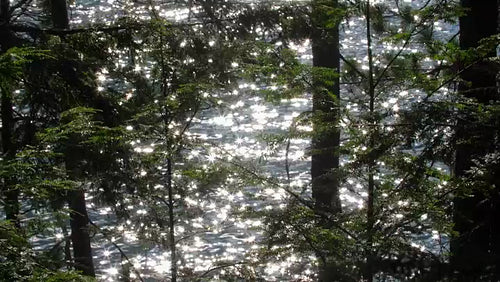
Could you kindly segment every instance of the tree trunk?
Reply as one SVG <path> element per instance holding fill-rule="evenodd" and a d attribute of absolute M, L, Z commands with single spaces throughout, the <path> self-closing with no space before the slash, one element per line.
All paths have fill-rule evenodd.
<path fill-rule="evenodd" d="M 50 3 L 51 18 L 52 22 L 54 28 L 59 29 L 69 29 L 69 19 L 66 0 L 51 0 Z"/>
<path fill-rule="evenodd" d="M 71 212 L 70 216 L 71 238 L 73 249 L 74 268 L 79 271 L 81 271 L 83 275 L 95 277 L 95 273 L 92 256 L 92 252 L 89 231 L 89 221 L 85 203 L 85 193 L 83 189 L 79 189 L 68 192 L 68 201 Z"/>
<path fill-rule="evenodd" d="M 14 127 L 12 104 L 12 100 L 10 91 L 6 89 L 1 89 L 1 110 L 2 126 L 1 130 L 2 142 L 2 151 L 4 160 L 8 161 L 13 159 L 15 155 L 15 148 L 12 140 L 13 136 L 12 135 Z M 19 204 L 19 192 L 15 187 L 15 181 L 10 177 L 5 177 L 3 180 L 3 185 L 2 189 L 5 195 L 5 209 L 6 219 L 11 221 L 16 227 L 20 227 L 19 216 L 20 207 Z"/>
<path fill-rule="evenodd" d="M 326 28 L 326 22 L 331 17 L 320 5 L 326 4 L 331 7 L 335 7 L 339 4 L 336 0 L 330 1 L 315 0 L 312 4 L 312 13 L 311 20 L 313 25 L 311 37 L 312 39 L 313 69 L 313 123 L 314 135 L 312 141 L 312 162 L 311 166 L 312 190 L 316 210 L 333 214 L 341 212 L 341 205 L 339 195 L 339 179 L 336 171 L 339 167 L 339 152 L 340 132 L 338 127 L 339 117 L 339 98 L 340 90 L 338 77 L 333 73 L 338 73 L 340 68 L 339 35 L 338 24 L 331 28 Z M 341 271 L 334 262 L 329 261 L 328 255 L 319 254 L 317 255 L 326 259 L 320 267 L 318 281 L 336 281 L 342 277 Z M 331 228 L 329 222 L 319 222 L 325 228 Z"/>
<path fill-rule="evenodd" d="M 374 179 L 376 158 L 370 157 L 367 170 L 368 176 L 368 194 L 366 214 L 366 232 L 367 238 L 365 250 L 366 252 L 366 263 L 364 273 L 364 278 L 367 282 L 371 282 L 374 280 L 375 268 L 374 270 L 375 257 L 373 237 L 374 237 L 375 213 L 375 184 Z M 368 65 L 369 69 L 368 74 L 368 84 L 369 106 L 370 122 L 375 122 L 374 116 L 375 112 L 375 92 L 374 71 L 374 67 L 372 49 L 372 36 L 370 6 L 370 1 L 368 0 L 366 4 L 366 9 L 365 13 L 366 17 L 366 31 L 367 45 Z M 369 148 L 373 149 L 375 146 L 376 127 L 371 129 L 370 128 L 369 141 Z"/>
<path fill-rule="evenodd" d="M 172 164 L 171 159 L 167 159 L 167 182 L 168 198 L 169 222 L 169 242 L 170 248 L 171 270 L 171 282 L 176 282 L 178 274 L 177 261 L 177 255 L 176 246 L 177 248 L 175 237 L 175 226 L 174 203 L 173 193 L 172 176 Z"/>
<path fill-rule="evenodd" d="M 313 66 L 319 68 L 314 71 L 313 80 L 313 92 L 314 136 L 312 142 L 312 160 L 311 169 L 313 197 L 316 203 L 316 207 L 321 210 L 336 213 L 340 212 L 341 208 L 338 189 L 339 181 L 335 171 L 339 166 L 339 158 L 338 151 L 340 139 L 340 132 L 338 128 L 339 115 L 338 102 L 340 89 L 338 78 L 333 81 L 333 86 L 331 86 L 331 74 L 325 74 L 330 71 L 338 73 L 340 67 L 339 36 L 338 25 L 330 29 L 326 29 L 324 26 L 325 11 L 316 7 L 320 1 L 313 1 L 313 29 L 312 40 Z M 336 5 L 337 1 L 331 1 Z"/>
<path fill-rule="evenodd" d="M 85 192 L 84 187 L 69 192 L 67 201 L 71 212 L 70 215 L 71 237 L 73 252 L 74 265 L 75 269 L 81 271 L 84 275 L 91 276 L 95 276 L 89 232 L 89 220 L 86 207 Z M 81 162 L 86 153 L 72 144 L 65 152 L 65 159 L 66 169 L 71 179 L 77 181 L 81 178 L 80 168 Z M 69 20 L 66 0 L 50 0 L 51 19 L 54 28 L 59 29 L 69 29 Z M 66 105 L 62 107 L 67 110 L 74 105 Z"/>
<path fill-rule="evenodd" d="M 5 87 L 1 89 L 1 112 L 2 126 L 1 130 L 2 144 L 2 158 L 6 161 L 13 159 L 16 153 L 15 142 L 14 144 L 13 137 L 14 125 L 12 95 L 11 89 Z M 19 204 L 19 191 L 14 186 L 14 180 L 10 178 L 4 178 L 2 182 L 2 189 L 5 196 L 5 209 L 6 219 L 14 223 L 15 227 L 20 227 L 19 216 L 20 207 Z M 5 27 L 10 21 L 10 0 L 0 0 L 0 43 L 1 53 L 5 52 L 9 49 L 15 46 L 15 38 L 12 32 Z"/>
<path fill-rule="evenodd" d="M 67 199 L 70 211 L 71 242 L 73 249 L 73 254 L 74 268 L 79 271 L 81 271 L 83 275 L 95 277 L 95 272 L 93 263 L 89 229 L 89 220 L 86 206 L 85 195 L 85 191 L 84 187 L 79 187 L 68 192 Z M 70 179 L 77 181 L 81 179 L 83 174 L 81 170 L 82 163 L 81 162 L 85 155 L 85 151 L 78 147 L 78 144 L 74 144 L 70 141 L 65 152 L 64 151 L 66 170 Z"/>
<path fill-rule="evenodd" d="M 487 277 L 496 281 L 500 279 L 498 262 L 499 262 L 500 231 L 498 223 L 495 223 L 500 212 L 500 188 L 498 168 L 492 183 L 496 188 L 488 193 L 474 191 L 472 196 L 467 198 L 455 198 L 454 203 L 454 212 L 453 217 L 455 229 L 460 235 L 451 241 L 451 263 L 453 271 L 463 280 L 471 281 Z M 460 177 L 467 176 L 467 171 L 473 166 L 473 159 L 480 157 L 494 150 L 494 141 L 498 136 L 498 130 L 492 130 L 485 127 L 478 120 L 470 119 L 460 120 L 457 127 L 457 136 L 458 140 L 454 170 L 455 176 Z M 462 7 L 469 9 L 466 16 L 460 18 L 460 45 L 462 49 L 477 47 L 480 40 L 497 33 L 498 19 L 498 5 L 497 0 L 461 0 Z M 492 63 L 484 61 L 463 72 L 461 78 L 468 83 L 461 83 L 459 89 L 465 97 L 474 99 L 481 104 L 488 104 L 499 99 L 496 81 L 498 67 L 493 67 Z M 468 140 L 473 142 L 460 142 L 460 140 Z M 493 52 L 489 55 L 493 57 L 497 55 Z"/>

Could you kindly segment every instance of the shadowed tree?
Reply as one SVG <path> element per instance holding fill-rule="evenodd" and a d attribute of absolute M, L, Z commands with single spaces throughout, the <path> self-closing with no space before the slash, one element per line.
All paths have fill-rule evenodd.
<path fill-rule="evenodd" d="M 337 1 L 318 1 L 313 2 L 312 24 L 313 23 L 312 35 L 313 69 L 313 106 L 315 134 L 312 143 L 312 165 L 311 169 L 313 190 L 313 195 L 318 209 L 325 210 L 335 213 L 341 211 L 338 188 L 338 180 L 335 171 L 339 165 L 339 157 L 338 152 L 340 133 L 338 126 L 339 112 L 338 103 L 340 88 L 337 74 L 340 66 L 339 39 L 338 23 L 341 17 L 331 19 L 331 11 L 338 5 Z"/>
<path fill-rule="evenodd" d="M 14 124 L 12 93 L 11 87 L 6 83 L 1 86 L 1 117 L 2 123 L 1 132 L 2 158 L 7 161 L 15 157 L 16 151 L 16 145 L 13 138 Z M 2 192 L 5 196 L 5 209 L 6 219 L 12 221 L 18 227 L 20 226 L 18 217 L 20 208 L 19 205 L 19 193 L 17 189 L 15 189 L 13 179 L 9 178 L 4 178 L 2 182 Z M 11 17 L 10 4 L 10 0 L 0 0 L 0 54 L 4 53 L 9 49 L 15 46 L 15 35 L 6 27 L 10 22 Z"/>
<path fill-rule="evenodd" d="M 84 183 L 81 186 L 68 192 L 67 199 L 70 211 L 71 240 L 73 249 L 74 267 L 85 275 L 90 276 L 95 276 L 95 272 L 92 257 L 92 252 L 89 231 L 89 220 L 86 205 Z M 79 145 L 77 140 L 69 140 L 64 153 L 64 157 L 66 170 L 70 179 L 75 180 L 83 178 L 84 171 L 81 167 L 85 161 L 86 151 Z M 69 20 L 66 0 L 51 0 L 49 4 L 53 28 L 58 29 L 69 29 Z M 74 65 L 76 63 L 68 60 L 61 62 L 61 68 L 60 72 L 67 83 L 74 87 L 78 87 L 77 91 L 86 92 L 91 95 L 95 91 L 80 81 Z M 79 105 L 79 99 L 84 99 L 84 97 L 75 97 L 73 104 L 69 98 L 67 103 L 61 105 L 62 110 L 68 110 Z M 73 93 L 72 95 L 77 95 L 80 93 Z"/>
<path fill-rule="evenodd" d="M 315 207 L 318 211 L 336 214 L 342 211 L 339 195 L 339 178 L 338 174 L 339 162 L 339 155 L 340 131 L 338 126 L 339 122 L 339 100 L 340 90 L 338 74 L 340 67 L 339 32 L 340 12 L 338 1 L 334 0 L 317 0 L 312 2 L 312 10 L 311 19 L 312 27 L 311 31 L 313 62 L 313 96 L 312 100 L 313 108 L 313 121 L 314 133 L 312 141 L 312 161 L 311 165 L 312 193 L 315 203 Z M 330 281 L 339 279 L 338 269 L 324 261 L 320 270 L 319 281 Z M 329 223 L 324 221 L 325 228 L 330 228 Z"/>
<path fill-rule="evenodd" d="M 461 278 L 469 281 L 486 278 L 496 280 L 500 279 L 500 268 L 497 264 L 500 260 L 500 232 L 499 225 L 495 223 L 500 212 L 500 171 L 498 163 L 488 171 L 493 177 L 486 183 L 491 188 L 472 187 L 470 194 L 464 197 L 458 196 L 454 201 L 454 221 L 455 229 L 460 235 L 451 242 L 451 260 L 453 271 L 459 274 Z M 476 160 L 484 158 L 488 154 L 498 154 L 498 128 L 491 131 L 490 124 L 465 111 L 464 115 L 460 115 L 457 126 L 457 144 L 454 168 L 455 177 L 474 177 L 470 170 L 477 165 Z M 498 33 L 498 2 L 494 0 L 483 1 L 461 0 L 461 6 L 466 9 L 466 15 L 460 18 L 460 47 L 464 50 L 477 47 L 481 44 L 481 40 Z M 459 90 L 464 98 L 476 103 L 477 107 L 482 107 L 498 103 L 499 99 L 497 80 L 498 74 L 498 64 L 486 58 L 474 64 L 468 68 L 463 70 L 461 77 L 462 81 L 459 85 Z M 488 57 L 496 57 L 495 49 L 491 48 Z"/>

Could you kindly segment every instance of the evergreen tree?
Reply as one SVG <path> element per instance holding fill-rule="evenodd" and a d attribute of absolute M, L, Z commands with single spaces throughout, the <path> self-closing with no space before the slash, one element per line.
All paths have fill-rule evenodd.
<path fill-rule="evenodd" d="M 339 167 L 339 155 L 340 133 L 338 129 L 339 117 L 340 83 L 338 77 L 340 66 L 340 54 L 338 25 L 342 16 L 338 14 L 340 9 L 337 1 L 317 1 L 312 4 L 312 13 L 313 35 L 312 33 L 313 75 L 314 84 L 313 105 L 314 122 L 316 129 L 316 134 L 312 142 L 312 162 L 311 171 L 313 196 L 319 209 L 328 211 L 333 213 L 341 211 L 338 188 L 338 177 L 335 172 Z"/>
<path fill-rule="evenodd" d="M 96 47 L 96 41 L 88 41 L 84 30 L 80 30 L 74 35 L 70 32 L 66 33 L 69 29 L 69 20 L 65 1 L 51 1 L 47 8 L 52 20 L 48 25 L 60 37 L 50 36 L 47 31 L 40 28 L 35 28 L 38 32 L 30 35 L 40 42 L 39 45 L 52 50 L 57 57 L 52 60 L 39 60 L 30 65 L 23 89 L 25 96 L 16 106 L 29 113 L 25 116 L 27 132 L 23 135 L 33 143 L 35 139 L 35 131 L 42 132 L 48 127 L 59 127 L 74 124 L 73 118 L 79 117 L 78 113 L 64 114 L 65 118 L 60 119 L 62 113 L 83 105 L 99 109 L 98 119 L 108 126 L 116 126 L 115 107 L 113 100 L 98 93 L 94 75 L 95 67 L 92 65 L 99 56 L 99 63 L 105 62 L 108 54 L 102 55 L 106 50 L 99 50 L 102 46 Z M 96 155 L 89 154 L 89 139 L 95 139 L 100 136 L 90 136 L 84 132 L 88 127 L 69 127 L 63 138 L 53 138 L 56 143 L 48 144 L 44 141 L 48 148 L 55 148 L 57 154 L 63 153 L 64 159 L 64 165 L 67 176 L 74 182 L 73 188 L 54 192 L 54 199 L 48 208 L 62 209 L 64 205 L 62 198 L 69 204 L 70 212 L 71 239 L 74 255 L 74 265 L 77 270 L 81 270 L 85 275 L 94 276 L 95 272 L 93 267 L 89 233 L 90 224 L 86 209 L 85 192 L 89 192 L 89 183 L 100 185 L 109 180 L 108 175 L 99 180 L 98 170 L 118 169 L 112 166 L 118 162 L 117 158 L 112 159 L 98 168 L 99 159 L 108 156 L 109 150 L 97 150 L 107 152 Z M 70 263 L 69 243 L 66 247 L 66 257 Z M 94 148 L 98 146 L 112 146 L 112 141 L 105 144 L 95 144 Z M 80 54 L 88 55 L 86 61 L 81 61 Z M 84 48 L 89 47 L 79 53 L 75 51 L 80 47 Z M 113 151 L 115 157 L 124 150 Z M 116 187 L 111 187 L 105 191 L 109 193 Z M 62 165 L 59 158 L 55 165 Z M 20 26 L 5 26 L 14 29 Z M 95 177 L 89 179 L 89 174 Z"/>
<path fill-rule="evenodd" d="M 30 1 L 11 2 L 0 0 L 0 83 L 2 98 L 2 194 L 8 222 L 0 224 L 0 245 L 10 251 L 1 257 L 0 271 L 12 279 L 27 277 L 34 279 L 82 279 L 71 272 L 60 273 L 61 260 L 43 259 L 29 249 L 30 226 L 19 221 L 24 208 L 60 213 L 68 203 L 73 257 L 69 253 L 70 244 L 65 244 L 66 260 L 85 275 L 94 276 L 90 231 L 98 232 L 120 251 L 123 262 L 120 277 L 125 280 L 148 275 L 153 279 L 193 280 L 219 274 L 241 278 L 258 277 L 263 262 L 301 253 L 318 257 L 319 281 L 399 280 L 480 279 L 498 279 L 498 243 L 493 215 L 498 212 L 498 116 L 497 61 L 492 58 L 497 44 L 497 4 L 462 1 L 462 9 L 450 1 L 438 0 L 421 3 L 368 1 L 348 2 L 315 0 L 310 3 L 248 3 L 225 1 L 178 1 L 154 5 L 138 19 L 131 16 L 113 21 L 111 26 L 93 25 L 70 29 L 66 0 L 52 0 L 45 7 L 51 21 L 40 24 L 11 23 L 12 11 L 26 6 Z M 301 93 L 313 92 L 312 111 L 297 117 L 287 136 L 261 136 L 273 145 L 272 150 L 284 147 L 286 177 L 271 177 L 263 168 L 255 168 L 196 132 L 210 111 L 228 112 L 225 103 L 235 101 L 237 95 L 262 95 L 275 102 Z M 213 198 L 222 189 L 240 189 L 247 184 L 282 189 L 289 197 L 289 206 L 266 210 L 248 208 L 251 217 L 267 214 L 268 232 L 263 252 L 236 262 L 220 260 L 207 270 L 200 266 L 187 267 L 192 245 L 207 232 L 214 238 L 228 216 L 214 223 L 205 222 L 207 206 L 201 200 Z M 293 137 L 311 138 L 311 186 L 294 187 L 288 151 Z M 144 249 L 166 252 L 155 272 L 137 267 L 121 248 L 124 227 L 135 230 Z M 87 205 L 111 206 L 117 216 L 117 225 L 103 229 L 88 217 Z M 301 65 L 289 47 L 310 35 L 312 42 L 312 65 Z M 454 23 L 460 14 L 460 45 L 437 31 L 444 21 Z M 161 9 L 188 8 L 187 17 L 181 22 L 166 21 Z M 30 49 L 9 49 L 24 42 L 51 50 L 51 59 Z M 341 45 L 341 33 L 346 30 L 364 38 L 352 46 L 347 37 Z M 451 241 L 450 275 L 446 274 L 448 237 Z M 58 242 L 53 248 L 54 257 L 62 254 Z M 54 226 L 37 225 L 38 231 L 46 231 Z M 252 82 L 252 91 L 244 90 L 243 83 Z M 25 262 L 29 267 L 20 267 L 11 262 Z M 123 6 L 141 7 L 139 2 Z M 452 166 L 453 176 L 446 172 Z M 473 255 L 474 262 L 465 259 Z"/>
<path fill-rule="evenodd" d="M 465 62 L 458 61 L 461 80 L 459 84 L 458 91 L 464 104 L 463 110 L 458 112 L 459 116 L 456 129 L 456 156 L 453 170 L 454 176 L 463 179 L 463 183 L 458 185 L 471 186 L 470 190 L 463 195 L 457 195 L 454 201 L 453 211 L 454 230 L 458 232 L 458 236 L 451 241 L 451 262 L 453 270 L 460 278 L 471 280 L 482 279 L 495 280 L 500 279 L 500 271 L 498 265 L 500 258 L 500 243 L 498 225 L 494 223 L 494 215 L 499 213 L 500 209 L 498 142 L 498 131 L 496 127 L 495 114 L 490 114 L 499 103 L 498 84 L 498 62 L 492 59 L 496 54 L 495 49 L 491 48 L 486 51 L 485 56 L 470 66 Z M 460 18 L 460 48 L 466 50 L 479 47 L 483 40 L 498 34 L 498 11 L 499 7 L 497 1 L 484 1 L 480 3 L 472 1 L 460 1 L 467 14 Z M 476 179 L 474 169 L 486 170 L 483 183 L 476 182 L 471 179 Z M 486 108 L 486 113 L 482 119 L 480 112 L 482 107 Z"/>
<path fill-rule="evenodd" d="M 0 229 L 1 246 L 4 251 L 0 257 L 0 268 L 1 276 L 5 279 L 17 280 L 42 281 L 49 279 L 71 279 L 76 282 L 84 279 L 75 273 L 60 271 L 61 263 L 57 245 L 50 250 L 34 252 L 29 241 L 30 237 L 41 234 L 48 234 L 47 229 L 52 227 L 51 224 L 37 220 L 35 211 L 46 210 L 46 205 L 50 202 L 51 196 L 69 189 L 72 185 L 58 169 L 53 160 L 58 157 L 43 150 L 37 150 L 34 143 L 18 136 L 20 131 L 24 136 L 31 134 L 22 126 L 16 126 L 22 128 L 12 132 L 17 133 L 14 138 L 23 142 L 23 147 L 17 148 L 13 158 L 3 159 L 1 163 L 0 176 L 4 179 L 11 179 L 22 203 L 23 214 L 34 211 L 33 218 L 23 221 L 22 226 L 19 218 L 12 222 L 2 221 Z M 18 85 L 18 81 L 24 78 L 27 67 L 34 61 L 47 57 L 47 53 L 28 48 L 12 48 L 0 56 L 0 85 L 2 89 L 15 89 Z M 18 103 L 18 98 L 12 100 Z M 21 116 L 16 119 L 26 118 Z"/>
<path fill-rule="evenodd" d="M 311 170 L 312 194 L 317 210 L 333 214 L 341 212 L 341 205 L 339 195 L 339 160 L 340 132 L 339 128 L 340 106 L 340 82 L 338 74 L 340 70 L 339 24 L 342 17 L 341 10 L 338 1 L 313 1 L 311 15 L 312 32 L 313 78 L 313 91 L 312 104 L 314 133 L 311 146 L 312 154 Z M 320 268 L 319 281 L 329 281 L 339 279 L 339 274 L 334 274 L 338 269 L 328 267 L 328 262 L 324 262 Z M 329 223 L 325 222 L 325 228 L 329 228 Z"/>
<path fill-rule="evenodd" d="M 137 180 L 138 187 L 130 191 L 130 201 L 141 207 L 137 215 L 130 214 L 131 218 L 141 218 L 141 224 L 136 226 L 146 242 L 152 242 L 169 251 L 171 280 L 180 277 L 193 280 L 199 270 L 186 267 L 177 268 L 177 261 L 185 261 L 180 242 L 191 242 L 195 234 L 207 233 L 219 228 L 204 224 L 189 225 L 195 218 L 204 218 L 204 209 L 193 203 L 212 198 L 218 185 L 229 185 L 225 177 L 232 178 L 239 172 L 228 160 L 232 158 L 229 154 L 195 133 L 190 133 L 190 128 L 199 121 L 200 115 L 217 109 L 226 110 L 224 104 L 234 99 L 234 92 L 239 79 L 246 77 L 257 77 L 263 80 L 269 79 L 262 75 L 262 71 L 279 70 L 275 65 L 281 60 L 267 53 L 269 44 L 254 42 L 255 38 L 245 27 L 238 27 L 238 21 L 228 22 L 215 16 L 219 3 L 206 4 L 204 13 L 191 17 L 212 15 L 211 23 L 202 28 L 195 23 L 176 26 L 153 13 L 151 23 L 132 33 L 140 45 L 135 48 L 148 51 L 135 53 L 133 62 L 142 62 L 147 66 L 139 70 L 123 69 L 133 86 L 129 100 L 124 104 L 137 112 L 130 121 L 131 137 L 138 153 L 133 158 L 141 175 Z M 148 219 L 149 224 L 144 224 L 144 219 Z M 235 5 L 240 8 L 248 5 Z M 146 80 L 143 75 L 150 76 Z"/>
<path fill-rule="evenodd" d="M 85 193 L 84 187 L 79 187 L 68 193 L 67 198 L 70 214 L 71 238 L 72 243 L 74 264 L 76 270 L 80 270 L 84 275 L 91 276 L 95 276 L 90 239 L 89 220 L 86 206 Z M 81 166 L 85 159 L 85 150 L 79 145 L 76 139 L 76 143 L 68 142 L 64 153 L 65 159 L 65 167 L 71 180 L 77 180 L 83 177 L 83 172 Z M 52 22 L 54 29 L 69 29 L 69 21 L 66 0 L 52 0 L 50 3 L 50 9 Z M 74 63 L 67 61 L 62 61 L 62 69 L 61 69 L 69 83 L 79 82 L 78 74 L 73 71 L 75 68 Z M 79 105 L 75 104 L 70 103 L 60 106 L 65 111 Z M 81 91 L 93 91 L 95 96 L 95 91 L 86 87 L 88 89 L 81 89 Z M 82 88 L 82 84 L 76 86 Z M 79 97 L 75 97 L 77 102 Z"/>
<path fill-rule="evenodd" d="M 1 90 L 1 112 L 2 126 L 1 130 L 2 144 L 2 150 L 3 158 L 10 161 L 16 154 L 16 146 L 15 138 L 13 133 L 14 129 L 13 97 L 11 84 L 5 82 L 6 78 L 4 76 Z M 5 195 L 5 209 L 6 219 L 14 222 L 17 227 L 20 227 L 19 218 L 19 192 L 14 186 L 13 179 L 9 178 L 2 179 L 2 194 Z M 7 27 L 11 20 L 10 1 L 6 0 L 2 0 L 0 3 L 0 46 L 1 54 L 5 53 L 11 48 L 16 46 L 14 34 Z"/>
<path fill-rule="evenodd" d="M 442 182 L 449 178 L 436 163 L 439 155 L 432 151 L 442 144 L 434 141 L 425 144 L 423 150 L 409 150 L 414 139 L 412 129 L 417 124 L 415 120 L 407 121 L 406 117 L 416 113 L 414 106 L 427 95 L 443 90 L 449 84 L 443 82 L 450 78 L 440 71 L 444 66 L 428 64 L 428 56 L 438 56 L 435 50 L 425 50 L 424 46 L 446 46 L 434 29 L 435 21 L 453 21 L 459 11 L 453 4 L 445 1 L 426 2 L 420 7 L 402 3 L 372 3 L 368 1 L 345 6 L 349 22 L 364 29 L 358 36 L 363 35 L 366 39 L 355 46 L 366 51 L 351 52 L 346 48 L 342 57 L 343 65 L 340 78 L 345 93 L 340 103 L 342 111 L 339 124 L 345 140 L 340 145 L 341 166 L 338 171 L 340 197 L 343 202 L 342 212 L 335 214 L 315 211 L 307 201 L 294 199 L 290 208 L 270 221 L 278 227 L 272 229 L 272 243 L 283 243 L 291 240 L 299 250 L 310 250 L 317 254 L 321 264 L 328 263 L 338 279 L 343 281 L 372 280 L 393 277 L 401 279 L 418 276 L 422 279 L 436 279 L 445 259 L 443 251 L 436 256 L 434 252 L 447 246 L 444 242 L 433 239 L 434 246 L 432 252 L 422 245 L 431 243 L 420 239 L 438 234 L 451 234 L 449 219 L 446 212 L 449 206 L 449 187 L 442 189 Z M 424 70 L 440 72 L 437 77 L 425 76 Z M 288 234 L 278 231 L 279 227 L 288 230 Z M 312 225 L 318 218 L 322 225 Z"/>

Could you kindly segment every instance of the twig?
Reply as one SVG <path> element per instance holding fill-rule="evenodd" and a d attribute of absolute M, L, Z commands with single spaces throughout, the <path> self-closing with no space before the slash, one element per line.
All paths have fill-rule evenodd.
<path fill-rule="evenodd" d="M 234 262 L 236 263 L 226 264 L 214 267 L 209 269 L 199 276 L 198 275 L 198 279 L 202 278 L 209 274 L 209 273 L 223 268 L 230 267 L 235 267 L 233 266 L 248 264 L 247 262 Z"/>
<path fill-rule="evenodd" d="M 135 268 L 133 263 L 130 260 L 126 254 L 114 241 L 110 239 L 107 233 L 94 223 L 93 222 L 90 218 L 88 218 L 88 222 L 93 226 L 109 241 L 110 241 L 113 246 L 119 251 L 122 256 L 130 265 L 136 274 L 138 278 L 141 282 L 145 282 L 145 281 L 141 276 L 140 272 Z"/>

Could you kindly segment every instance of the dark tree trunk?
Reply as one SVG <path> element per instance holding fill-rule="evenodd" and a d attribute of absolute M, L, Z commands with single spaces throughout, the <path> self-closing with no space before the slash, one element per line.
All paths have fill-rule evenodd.
<path fill-rule="evenodd" d="M 71 251 L 71 239 L 72 238 L 68 237 L 68 231 L 66 226 L 63 226 L 62 229 L 65 240 L 64 251 L 65 262 L 68 264 L 66 266 L 69 271 L 71 269 L 71 265 L 73 265 L 73 261 Z"/>
<path fill-rule="evenodd" d="M 339 115 L 339 82 L 338 78 L 332 80 L 332 74 L 339 72 L 340 65 L 339 36 L 338 24 L 331 28 L 326 28 L 326 21 L 332 18 L 321 6 L 325 1 L 316 0 L 312 4 L 312 12 L 311 21 L 313 25 L 311 34 L 312 42 L 313 64 L 314 69 L 313 74 L 313 123 L 314 135 L 312 141 L 312 162 L 311 166 L 312 190 L 316 211 L 323 213 L 341 213 L 341 205 L 339 195 L 339 178 L 336 171 L 339 167 L 339 152 L 340 132 L 338 127 Z M 330 261 L 327 249 L 326 253 L 316 254 L 323 259 L 319 274 L 318 281 L 338 281 L 342 276 L 341 269 L 335 266 L 335 262 Z M 335 0 L 326 2 L 329 6 L 335 6 L 339 3 Z M 319 222 L 325 228 L 331 228 L 329 222 Z"/>
<path fill-rule="evenodd" d="M 2 129 L 1 127 L 2 149 L 3 159 L 7 161 L 14 158 L 16 152 L 15 143 L 13 140 L 14 122 L 12 96 L 11 90 L 6 87 L 1 89 L 1 109 Z M 5 209 L 6 219 L 14 223 L 15 226 L 20 227 L 19 216 L 20 207 L 19 204 L 19 192 L 15 187 L 15 183 L 14 179 L 7 177 L 2 180 L 2 189 L 5 196 Z M 10 21 L 10 0 L 0 0 L 0 52 L 4 53 L 10 48 L 15 46 L 15 38 L 12 32 L 6 28 L 7 25 Z"/>
<path fill-rule="evenodd" d="M 74 190 L 68 192 L 67 199 L 70 211 L 71 243 L 73 250 L 73 260 L 75 269 L 82 272 L 83 275 L 95 277 L 95 272 L 93 262 L 90 236 L 89 231 L 89 220 L 86 207 L 85 192 L 84 187 L 79 187 Z M 85 157 L 85 151 L 76 144 L 71 141 L 64 153 L 65 159 L 66 170 L 70 179 L 77 181 L 83 177 L 82 166 L 82 161 Z"/>
<path fill-rule="evenodd" d="M 66 0 L 51 0 L 50 2 L 51 6 L 50 9 L 51 13 L 51 17 L 52 23 L 54 28 L 61 29 L 69 29 L 69 19 Z"/>
<path fill-rule="evenodd" d="M 73 265 L 76 270 L 80 271 L 83 275 L 95 277 L 95 272 L 93 262 L 89 226 L 89 219 L 86 206 L 85 193 L 85 183 L 80 183 L 81 187 L 76 187 L 67 193 L 67 201 L 70 212 L 70 223 L 71 233 L 70 238 L 73 249 Z M 64 152 L 64 157 L 66 172 L 69 178 L 77 182 L 84 178 L 84 173 L 83 168 L 86 151 L 80 147 L 79 140 L 71 138 L 66 145 L 66 149 Z"/>
<path fill-rule="evenodd" d="M 324 18 L 329 15 L 320 14 L 326 12 L 320 9 L 316 9 L 317 1 L 313 1 L 313 28 L 312 41 L 313 63 L 313 67 L 320 67 L 314 72 L 313 81 L 313 90 L 314 136 L 312 142 L 312 161 L 311 170 L 313 195 L 318 209 L 335 213 L 340 212 L 341 208 L 339 197 L 338 186 L 339 179 L 335 172 L 339 165 L 339 157 L 338 153 L 340 134 L 338 127 L 339 111 L 338 107 L 339 91 L 339 79 L 334 79 L 332 87 L 331 74 L 325 75 L 325 72 L 333 71 L 338 72 L 340 66 L 339 37 L 338 25 L 333 28 L 327 29 L 323 26 L 324 22 Z"/>
<path fill-rule="evenodd" d="M 89 220 L 86 207 L 85 190 L 82 186 L 77 189 L 69 192 L 67 201 L 71 212 L 70 215 L 71 239 L 73 250 L 74 267 L 85 275 L 90 276 L 95 276 L 89 232 Z M 71 144 L 65 153 L 65 159 L 66 169 L 71 179 L 78 181 L 82 175 L 80 174 L 81 166 L 81 161 L 85 156 L 85 152 L 75 144 Z M 69 20 L 66 0 L 51 0 L 50 5 L 51 17 L 54 28 L 61 29 L 69 29 Z M 74 105 L 62 105 L 65 110 L 69 109 Z M 72 69 L 70 72 L 74 72 Z"/>
<path fill-rule="evenodd" d="M 92 253 L 90 241 L 89 231 L 88 216 L 85 204 L 85 194 L 83 189 L 80 189 L 69 192 L 69 198 L 68 200 L 71 211 L 70 221 L 71 231 L 71 238 L 73 249 L 74 269 L 81 271 L 83 275 L 95 277 L 95 272 L 92 257 Z"/>
<path fill-rule="evenodd" d="M 15 149 L 12 137 L 14 126 L 12 104 L 11 94 L 9 90 L 5 89 L 1 89 L 1 110 L 2 126 L 1 130 L 3 158 L 8 161 L 14 158 L 15 154 Z M 20 227 L 19 218 L 19 213 L 20 209 L 19 202 L 19 192 L 15 187 L 15 180 L 10 177 L 5 177 L 2 184 L 5 196 L 5 209 L 6 219 L 11 221 L 15 226 Z"/>
<path fill-rule="evenodd" d="M 453 271 L 464 281 L 474 281 L 479 279 L 496 280 L 500 279 L 499 270 L 500 255 L 499 257 L 500 226 L 497 222 L 500 211 L 500 181 L 500 176 L 498 168 L 491 184 L 495 185 L 494 190 L 489 192 L 474 191 L 472 196 L 467 198 L 455 198 L 454 203 L 454 212 L 453 217 L 455 229 L 460 235 L 451 241 L 451 263 Z M 467 176 L 467 171 L 473 166 L 473 160 L 495 150 L 493 141 L 498 138 L 498 130 L 492 130 L 473 117 L 459 120 L 457 134 L 458 140 L 454 173 L 458 177 Z M 462 7 L 469 9 L 466 16 L 460 18 L 460 45 L 462 49 L 477 47 L 480 40 L 497 33 L 498 21 L 498 5 L 497 0 L 461 0 Z M 496 80 L 498 68 L 492 63 L 485 60 L 464 71 L 461 77 L 467 83 L 461 83 L 459 89 L 465 97 L 474 99 L 481 104 L 488 104 L 494 101 L 498 102 L 499 98 Z M 497 56 L 493 50 L 490 56 Z M 462 140 L 467 140 L 472 142 L 459 142 Z"/>
<path fill-rule="evenodd" d="M 10 1 L 8 0 L 0 0 L 0 25 L 3 30 L 10 21 L 10 11 L 9 13 L 10 7 Z M 2 47 L 2 50 L 5 51 L 6 49 Z"/>
<path fill-rule="evenodd" d="M 95 277 L 95 273 L 92 256 L 92 252 L 89 231 L 89 220 L 85 204 L 85 193 L 83 189 L 79 189 L 68 192 L 68 202 L 71 212 L 70 216 L 71 238 L 73 249 L 74 268 L 79 271 L 81 271 L 83 275 Z"/>

